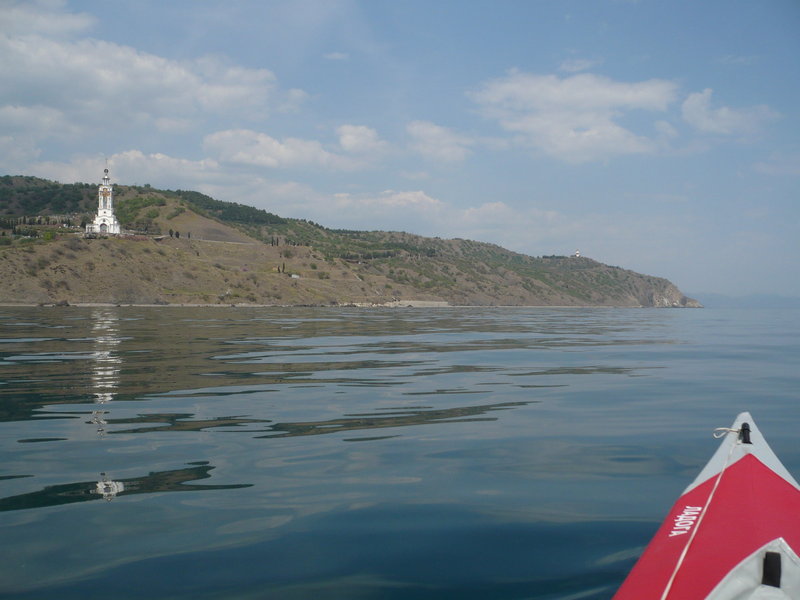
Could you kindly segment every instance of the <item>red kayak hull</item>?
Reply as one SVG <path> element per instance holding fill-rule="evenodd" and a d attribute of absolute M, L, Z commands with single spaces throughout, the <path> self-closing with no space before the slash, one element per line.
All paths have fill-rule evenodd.
<path fill-rule="evenodd" d="M 652 540 L 615 596 L 614 600 L 703 600 L 715 592 L 714 598 L 747 598 L 752 596 L 726 595 L 724 582 L 749 557 L 775 540 L 782 539 L 795 554 L 800 548 L 800 490 L 790 475 L 788 480 L 775 465 L 776 459 L 762 439 L 751 448 L 738 442 L 727 452 L 728 458 L 716 472 L 703 481 L 696 481 L 676 502 Z M 787 598 L 800 598 L 800 590 L 784 589 Z M 788 577 L 784 577 L 783 587 L 795 585 Z M 726 586 L 741 589 L 744 584 L 737 582 Z M 763 583 L 757 581 L 752 583 L 754 591 Z M 784 562 L 795 560 L 789 556 Z M 741 419 L 750 417 L 745 412 Z"/>

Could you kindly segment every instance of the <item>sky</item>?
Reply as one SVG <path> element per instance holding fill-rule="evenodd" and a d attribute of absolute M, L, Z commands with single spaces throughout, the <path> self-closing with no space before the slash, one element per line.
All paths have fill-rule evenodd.
<path fill-rule="evenodd" d="M 796 0 L 269 0 L 0 1 L 0 174 L 33 175 L 63 182 L 99 182 L 107 161 L 113 183 L 193 190 L 334 228 L 405 231 L 421 235 L 485 241 L 533 256 L 579 252 L 602 262 L 669 279 L 686 293 L 800 295 L 800 3 Z"/>

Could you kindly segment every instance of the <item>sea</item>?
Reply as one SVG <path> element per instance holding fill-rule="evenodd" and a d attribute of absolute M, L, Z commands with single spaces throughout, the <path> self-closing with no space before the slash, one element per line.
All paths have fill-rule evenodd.
<path fill-rule="evenodd" d="M 0 597 L 19 599 L 277 599 L 281 600 L 610 599 L 672 505 L 717 448 L 712 430 L 730 425 L 739 412 L 748 411 L 788 470 L 800 478 L 800 309 L 424 308 L 93 307 L 0 307 Z"/>

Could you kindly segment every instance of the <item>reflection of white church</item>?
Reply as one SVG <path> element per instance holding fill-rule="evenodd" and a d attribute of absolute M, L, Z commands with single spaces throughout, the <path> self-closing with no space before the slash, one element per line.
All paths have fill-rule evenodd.
<path fill-rule="evenodd" d="M 121 233 L 120 223 L 115 217 L 113 205 L 114 201 L 113 196 L 113 189 L 108 174 L 108 170 L 106 167 L 102 181 L 98 189 L 98 210 L 93 222 L 86 225 L 86 234 L 112 234 L 116 235 Z"/>

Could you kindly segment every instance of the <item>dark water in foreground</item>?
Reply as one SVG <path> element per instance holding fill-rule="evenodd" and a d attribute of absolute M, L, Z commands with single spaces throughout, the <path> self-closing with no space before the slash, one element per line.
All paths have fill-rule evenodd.
<path fill-rule="evenodd" d="M 0 308 L 0 596 L 14 598 L 211 599 L 609 599 L 671 504 L 718 445 L 709 432 L 748 409 L 789 471 L 800 476 L 800 310 L 407 309 L 73 308 Z"/>

